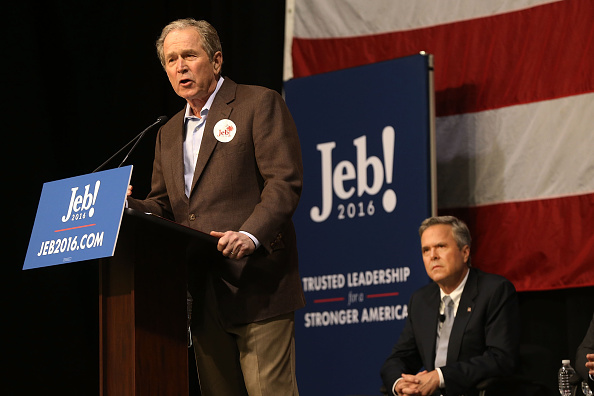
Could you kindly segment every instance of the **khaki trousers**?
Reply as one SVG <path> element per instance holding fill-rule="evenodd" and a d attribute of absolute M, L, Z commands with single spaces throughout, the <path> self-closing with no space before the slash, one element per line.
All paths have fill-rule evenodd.
<path fill-rule="evenodd" d="M 195 357 L 202 396 L 228 396 L 232 395 L 267 396 L 298 396 L 295 369 L 294 312 L 262 321 L 239 326 L 223 327 L 218 315 L 213 308 L 217 304 L 205 304 L 204 314 L 199 323 L 192 328 Z"/>

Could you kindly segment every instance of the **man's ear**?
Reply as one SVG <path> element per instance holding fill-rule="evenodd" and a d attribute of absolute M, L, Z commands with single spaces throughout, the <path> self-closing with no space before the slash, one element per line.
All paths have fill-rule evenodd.
<path fill-rule="evenodd" d="M 468 262 L 470 254 L 470 247 L 467 245 L 465 245 L 461 250 L 464 259 L 464 263 L 467 264 L 468 264 Z"/>
<path fill-rule="evenodd" d="M 213 59 L 213 68 L 215 72 L 215 74 L 220 75 L 223 61 L 223 56 L 221 51 L 218 51 L 214 54 Z"/>

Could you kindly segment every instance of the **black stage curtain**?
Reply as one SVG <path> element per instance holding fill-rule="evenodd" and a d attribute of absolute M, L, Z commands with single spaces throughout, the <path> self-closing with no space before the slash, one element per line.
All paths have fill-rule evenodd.
<path fill-rule="evenodd" d="M 162 27 L 174 19 L 189 17 L 208 20 L 218 29 L 222 41 L 224 57 L 223 74 L 240 83 L 263 85 L 281 92 L 284 36 L 284 2 L 276 0 L 244 1 L 236 0 L 190 1 L 38 1 L 22 0 L 5 5 L 2 14 L 4 38 L 2 85 L 5 150 L 5 168 L 2 186 L 5 201 L 16 205 L 5 207 L 8 217 L 3 251 L 7 254 L 2 271 L 4 297 L 2 306 L 3 374 L 2 394 L 17 395 L 47 394 L 72 395 L 95 395 L 98 390 L 97 264 L 80 263 L 30 271 L 21 270 L 43 183 L 90 172 L 160 115 L 174 115 L 185 104 L 173 92 L 156 56 L 154 45 Z M 522 293 L 523 342 L 546 349 L 552 363 L 539 367 L 538 375 L 554 390 L 557 370 L 562 358 L 574 359 L 576 348 L 594 311 L 593 287 L 545 292 Z M 134 164 L 133 184 L 136 197 L 148 193 L 155 135 L 153 131 L 138 147 L 128 162 Z M 379 384 L 379 376 L 369 381 Z"/>

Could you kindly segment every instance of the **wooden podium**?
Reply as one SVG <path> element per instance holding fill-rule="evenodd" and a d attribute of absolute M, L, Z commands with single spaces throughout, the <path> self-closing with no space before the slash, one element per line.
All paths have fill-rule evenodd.
<path fill-rule="evenodd" d="M 187 299 L 187 265 L 201 265 L 195 252 L 216 253 L 216 238 L 156 216 L 126 209 L 124 213 L 114 257 L 99 260 L 99 300 L 100 396 L 113 396 L 188 395 Z"/>

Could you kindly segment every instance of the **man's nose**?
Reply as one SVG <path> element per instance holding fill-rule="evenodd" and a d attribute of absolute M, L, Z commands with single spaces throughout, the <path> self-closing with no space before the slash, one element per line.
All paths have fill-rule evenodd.
<path fill-rule="evenodd" d="M 185 62 L 182 57 L 177 62 L 176 69 L 178 73 L 183 73 L 188 70 Z"/>

